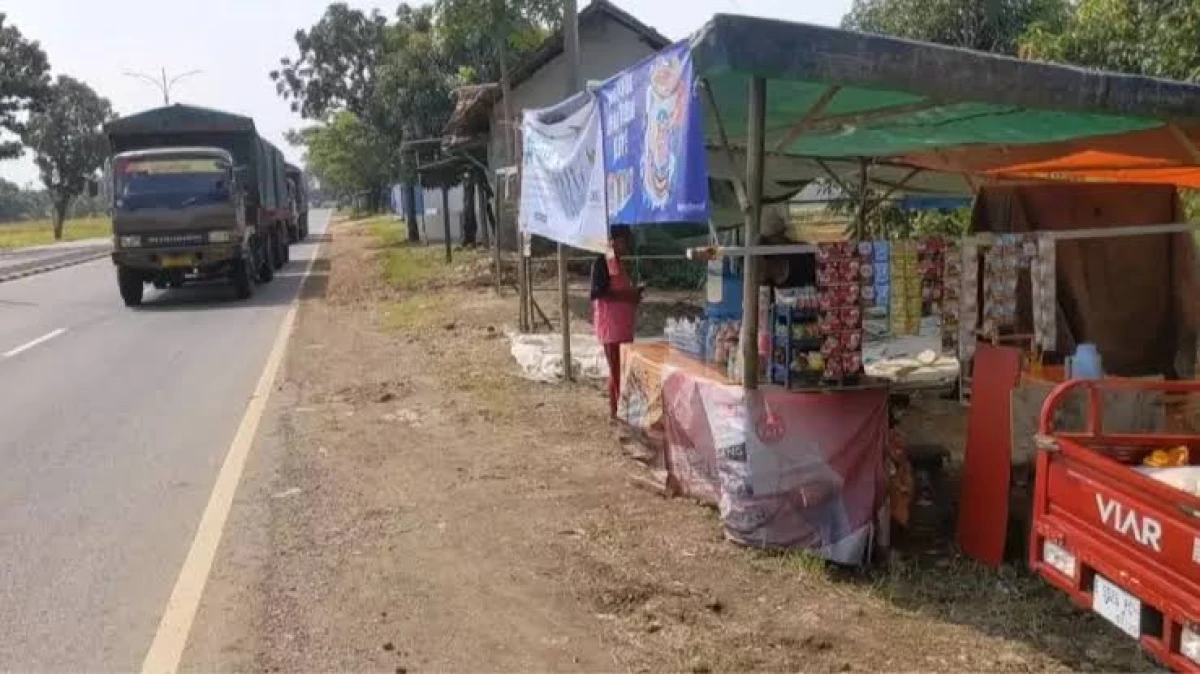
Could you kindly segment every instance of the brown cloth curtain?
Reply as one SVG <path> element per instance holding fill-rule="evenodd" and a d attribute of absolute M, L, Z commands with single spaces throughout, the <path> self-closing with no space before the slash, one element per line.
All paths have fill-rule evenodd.
<path fill-rule="evenodd" d="M 1057 242 L 1058 356 L 1068 356 L 1079 342 L 1095 342 L 1102 355 L 1106 372 L 1120 376 L 1164 375 L 1189 378 L 1194 372 L 1197 327 L 1195 248 L 1191 233 L 1061 241 Z M 976 201 L 971 223 L 975 232 L 1015 233 L 1168 224 L 1185 221 L 1176 189 L 1170 185 L 1045 183 L 982 187 Z M 1022 275 L 1018 292 L 1018 330 L 1023 333 L 1033 332 L 1028 275 Z"/>

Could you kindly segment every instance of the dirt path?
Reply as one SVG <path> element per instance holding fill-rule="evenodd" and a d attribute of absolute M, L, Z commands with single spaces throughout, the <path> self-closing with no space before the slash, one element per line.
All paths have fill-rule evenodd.
<path fill-rule="evenodd" d="M 361 226 L 338 225 L 309 286 L 267 427 L 257 444 L 185 660 L 190 668 L 284 671 L 792 671 L 1145 669 L 1148 665 L 1121 636 L 1016 569 L 993 574 L 945 557 L 921 566 L 904 558 L 877 575 L 841 578 L 803 555 L 768 556 L 723 542 L 714 512 L 685 500 L 666 500 L 630 484 L 640 470 L 613 442 L 598 388 L 540 386 L 515 378 L 502 328 L 513 312 L 510 298 L 497 298 L 468 272 L 447 275 L 422 266 L 430 255 L 420 249 L 379 250 L 377 239 Z"/>

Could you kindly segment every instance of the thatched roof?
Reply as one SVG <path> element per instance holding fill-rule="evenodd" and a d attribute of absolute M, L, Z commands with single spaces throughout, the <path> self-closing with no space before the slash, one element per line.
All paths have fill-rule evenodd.
<path fill-rule="evenodd" d="M 448 146 L 458 145 L 480 134 L 487 133 L 489 129 L 489 117 L 492 104 L 500 98 L 501 88 L 497 83 L 461 86 L 453 92 L 456 99 L 455 107 L 443 130 L 444 144 Z"/>

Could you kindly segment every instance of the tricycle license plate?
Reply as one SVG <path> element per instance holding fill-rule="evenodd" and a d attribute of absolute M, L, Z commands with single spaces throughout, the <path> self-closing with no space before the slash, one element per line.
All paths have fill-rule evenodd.
<path fill-rule="evenodd" d="M 1094 611 L 1134 638 L 1140 638 L 1141 608 L 1141 602 L 1130 594 L 1107 579 L 1097 574 L 1094 578 L 1092 597 Z"/>
<path fill-rule="evenodd" d="M 189 268 L 194 266 L 192 255 L 164 255 L 161 259 L 164 267 L 178 267 Z"/>

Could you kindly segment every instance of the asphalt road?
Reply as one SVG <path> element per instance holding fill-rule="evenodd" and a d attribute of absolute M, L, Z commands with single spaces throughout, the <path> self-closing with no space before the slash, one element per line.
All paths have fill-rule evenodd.
<path fill-rule="evenodd" d="M 145 307 L 132 311 L 121 304 L 111 261 L 102 260 L 0 284 L 0 671 L 136 671 L 140 667 L 190 545 L 217 474 L 286 311 L 296 295 L 316 243 L 293 245 L 291 263 L 247 302 L 234 301 L 229 287 L 217 285 L 158 292 L 149 289 Z M 313 239 L 326 231 L 328 211 L 310 214 Z"/>

